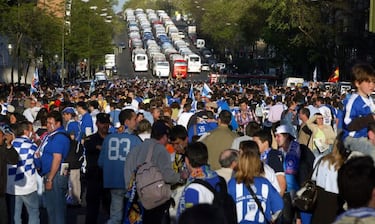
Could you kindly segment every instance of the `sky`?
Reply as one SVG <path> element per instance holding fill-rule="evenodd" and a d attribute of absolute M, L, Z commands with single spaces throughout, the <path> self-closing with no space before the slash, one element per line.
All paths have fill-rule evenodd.
<path fill-rule="evenodd" d="M 115 13 L 120 12 L 122 10 L 123 4 L 128 0 L 118 0 L 118 5 L 115 5 L 113 8 Z"/>

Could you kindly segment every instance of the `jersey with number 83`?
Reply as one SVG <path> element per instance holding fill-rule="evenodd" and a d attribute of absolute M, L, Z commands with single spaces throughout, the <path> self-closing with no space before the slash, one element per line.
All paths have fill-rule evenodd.
<path fill-rule="evenodd" d="M 103 172 L 104 188 L 117 188 L 121 189 L 125 188 L 124 173 L 124 167 L 126 158 L 129 152 L 136 146 L 143 142 L 141 140 L 138 136 L 127 133 L 115 133 L 107 136 L 104 140 L 98 161 L 98 165 L 103 168 Z"/>

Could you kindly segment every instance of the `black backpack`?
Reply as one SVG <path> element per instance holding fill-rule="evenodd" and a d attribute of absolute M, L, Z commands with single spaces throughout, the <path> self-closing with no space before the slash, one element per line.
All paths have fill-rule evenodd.
<path fill-rule="evenodd" d="M 67 137 L 69 139 L 70 143 L 70 148 L 67 156 L 64 161 L 65 162 L 69 163 L 69 169 L 79 169 L 82 167 L 83 159 L 83 154 L 84 150 L 83 145 L 79 143 L 75 140 L 72 140 L 69 135 L 65 132 L 58 132 L 54 135 L 63 135 Z"/>
<path fill-rule="evenodd" d="M 228 193 L 227 188 L 227 184 L 224 178 L 220 176 L 218 176 L 220 180 L 216 185 L 215 188 L 210 184 L 206 181 L 201 179 L 196 179 L 191 183 L 197 183 L 202 185 L 211 191 L 214 195 L 214 197 L 212 205 L 216 207 L 220 213 L 224 214 L 226 221 L 227 224 L 237 224 L 237 216 L 236 207 L 235 203 L 233 199 Z M 219 187 L 220 191 L 217 190 Z"/>
<path fill-rule="evenodd" d="M 312 152 L 306 145 L 300 144 L 300 148 L 301 154 L 299 163 L 299 167 L 296 178 L 300 186 L 302 186 L 304 182 L 310 178 L 313 171 L 313 165 L 315 160 L 315 156 Z"/>

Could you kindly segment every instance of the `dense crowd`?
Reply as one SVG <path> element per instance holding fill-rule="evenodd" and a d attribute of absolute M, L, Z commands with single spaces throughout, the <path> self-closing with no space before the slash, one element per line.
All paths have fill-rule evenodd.
<path fill-rule="evenodd" d="M 369 64 L 357 64 L 352 68 L 353 90 L 343 92 L 335 88 L 323 88 L 318 85 L 288 87 L 231 83 L 219 83 L 189 82 L 182 80 L 116 80 L 89 88 L 71 85 L 64 88 L 41 87 L 32 95 L 3 83 L 0 98 L 0 223 L 21 223 L 26 216 L 29 223 L 41 223 L 40 208 L 46 208 L 49 223 L 66 223 L 67 206 L 86 206 L 86 223 L 98 223 L 98 216 L 103 213 L 109 223 L 334 223 L 353 223 L 355 219 L 371 224 L 375 219 L 375 206 L 373 192 L 375 188 L 375 106 L 371 94 L 375 88 L 375 71 Z M 138 169 L 148 160 L 160 173 L 160 185 L 166 186 L 167 199 L 160 201 L 144 200 Z M 314 180 L 319 190 L 313 209 L 306 210 L 299 208 L 294 202 L 301 192 L 301 188 L 307 180 Z M 234 216 L 217 201 L 218 192 L 228 194 L 234 205 Z"/>

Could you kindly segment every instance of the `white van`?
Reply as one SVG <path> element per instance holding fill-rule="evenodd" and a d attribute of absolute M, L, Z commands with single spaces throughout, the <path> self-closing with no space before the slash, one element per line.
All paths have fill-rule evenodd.
<path fill-rule="evenodd" d="M 162 77 L 168 78 L 170 73 L 170 67 L 168 62 L 166 61 L 156 61 L 158 62 L 154 63 L 153 70 L 152 74 L 157 77 L 161 78 Z"/>
<path fill-rule="evenodd" d="M 200 49 L 205 47 L 205 40 L 203 39 L 197 39 L 196 42 L 196 46 L 199 50 Z"/>
<path fill-rule="evenodd" d="M 142 71 L 148 71 L 148 57 L 146 53 L 136 53 L 134 59 L 134 70 L 135 72 Z"/>
<path fill-rule="evenodd" d="M 287 77 L 289 78 L 285 78 L 283 85 L 285 87 L 302 87 L 305 81 L 303 78 L 291 77 Z"/>
<path fill-rule="evenodd" d="M 105 73 L 101 71 L 102 72 L 99 72 L 95 73 L 94 77 L 94 81 L 96 82 L 105 81 L 107 80 L 107 77 Z"/>

